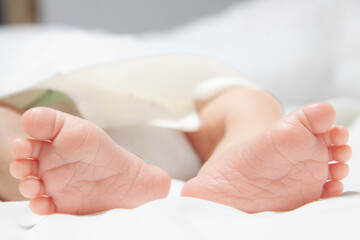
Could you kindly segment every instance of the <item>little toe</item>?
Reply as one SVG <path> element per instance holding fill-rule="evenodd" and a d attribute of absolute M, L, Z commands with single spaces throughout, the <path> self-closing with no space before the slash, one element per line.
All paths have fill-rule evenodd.
<path fill-rule="evenodd" d="M 20 186 L 19 186 L 21 194 L 26 197 L 29 198 L 33 198 L 37 196 L 40 196 L 45 194 L 45 189 L 41 180 L 39 179 L 31 178 L 27 178 L 29 179 L 24 179 L 20 182 Z"/>
<path fill-rule="evenodd" d="M 303 125 L 312 132 L 316 134 L 319 134 L 327 132 L 335 122 L 336 114 L 334 107 L 330 104 L 325 102 L 319 102 L 317 103 L 313 103 L 299 109 L 296 112 L 298 118 Z"/>
<path fill-rule="evenodd" d="M 38 171 L 38 161 L 36 160 L 21 159 L 17 159 L 13 161 L 10 166 L 10 171 L 13 177 L 17 179 L 21 179 L 26 178 L 30 176 L 35 177 L 37 177 Z"/>
<path fill-rule="evenodd" d="M 62 127 L 65 121 L 65 115 L 58 111 L 49 108 L 41 107 L 36 107 L 38 108 L 33 108 L 25 112 L 22 117 L 22 125 L 26 133 L 30 136 L 36 139 L 43 140 L 50 140 L 54 138 L 58 134 Z"/>
<path fill-rule="evenodd" d="M 330 161 L 345 162 L 349 161 L 351 159 L 352 153 L 352 149 L 350 146 L 346 145 L 342 146 L 337 146 L 331 147 L 329 148 L 330 154 L 331 156 Z"/>
<path fill-rule="evenodd" d="M 37 158 L 38 158 L 39 155 L 43 145 L 46 144 L 45 142 L 32 139 L 20 138 L 13 141 L 12 148 L 13 156 L 17 159 Z"/>
<path fill-rule="evenodd" d="M 56 207 L 55 209 L 55 205 L 53 202 L 51 198 L 47 197 L 43 196 L 45 197 L 38 197 L 31 199 L 30 204 L 30 209 L 35 213 L 39 215 L 48 215 L 54 213 L 55 213 Z"/>
<path fill-rule="evenodd" d="M 334 164 L 330 164 L 329 167 L 329 179 L 336 180 L 341 180 L 347 177 L 349 173 L 349 167 L 347 164 L 343 163 L 336 163 Z"/>
<path fill-rule="evenodd" d="M 332 146 L 332 145 L 336 146 L 340 146 L 344 145 L 348 142 L 349 138 L 349 133 L 348 129 L 344 126 L 335 126 L 327 132 L 323 134 L 323 137 L 328 146 Z"/>
<path fill-rule="evenodd" d="M 327 198 L 334 197 L 340 195 L 343 191 L 343 185 L 341 182 L 337 181 L 330 181 L 326 183 L 325 183 L 323 188 L 323 192 L 322 193 L 321 198 Z"/>

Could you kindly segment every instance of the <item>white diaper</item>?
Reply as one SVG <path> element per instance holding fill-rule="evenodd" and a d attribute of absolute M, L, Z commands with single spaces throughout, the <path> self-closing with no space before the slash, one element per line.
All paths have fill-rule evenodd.
<path fill-rule="evenodd" d="M 107 131 L 118 142 L 125 147 L 150 163 L 164 168 L 172 177 L 185 180 L 194 176 L 200 167 L 200 162 L 182 131 L 196 131 L 200 126 L 200 120 L 196 111 L 195 101 L 209 99 L 219 92 L 232 86 L 241 86 L 253 88 L 258 88 L 254 84 L 247 80 L 234 69 L 218 61 L 205 57 L 186 55 L 165 55 L 137 58 L 111 63 L 82 68 L 66 74 L 58 74 L 47 80 L 35 84 L 22 91 L 6 95 L 0 101 L 10 104 L 24 110 L 36 106 L 49 106 L 73 114 L 77 114 L 95 123 Z"/>

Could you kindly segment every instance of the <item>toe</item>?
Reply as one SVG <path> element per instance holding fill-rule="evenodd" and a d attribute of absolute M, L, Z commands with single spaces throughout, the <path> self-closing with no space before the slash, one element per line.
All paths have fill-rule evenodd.
<path fill-rule="evenodd" d="M 321 198 L 328 198 L 337 196 L 341 194 L 343 190 L 343 186 L 341 182 L 337 181 L 330 181 L 324 184 L 322 195 Z"/>
<path fill-rule="evenodd" d="M 43 145 L 47 143 L 40 141 L 34 140 L 32 139 L 20 138 L 13 141 L 12 148 L 13 156 L 17 159 L 37 158 L 38 158 Z"/>
<path fill-rule="evenodd" d="M 301 123 L 308 129 L 312 132 L 316 134 L 324 133 L 328 131 L 335 122 L 336 114 L 334 107 L 328 103 L 324 102 L 317 103 L 313 103 L 303 107 L 296 111 L 297 116 Z"/>
<path fill-rule="evenodd" d="M 343 163 L 336 163 L 334 164 L 330 164 L 329 167 L 329 179 L 336 180 L 341 180 L 347 177 L 349 173 L 349 167 L 347 164 Z"/>
<path fill-rule="evenodd" d="M 41 107 L 37 107 L 39 108 L 34 108 L 27 111 L 23 114 L 22 120 L 22 124 L 26 133 L 30 136 L 36 139 L 43 140 L 50 140 L 54 138 L 58 134 L 62 127 L 64 123 L 65 119 L 65 115 L 58 111 L 49 108 Z"/>
<path fill-rule="evenodd" d="M 26 178 L 30 176 L 37 177 L 38 171 L 38 162 L 37 160 L 17 159 L 15 160 L 14 160 L 10 166 L 10 171 L 13 177 L 17 179 L 21 179 Z"/>
<path fill-rule="evenodd" d="M 35 197 L 37 198 L 33 198 L 30 202 L 30 209 L 35 213 L 39 215 L 48 215 L 54 213 L 55 213 L 55 205 L 53 202 L 51 198 L 47 197 Z"/>
<path fill-rule="evenodd" d="M 352 155 L 352 150 L 350 146 L 346 145 L 342 146 L 340 146 L 330 147 L 329 149 L 331 157 L 330 161 L 345 162 L 346 162 L 350 160 Z"/>
<path fill-rule="evenodd" d="M 29 179 L 25 179 L 20 182 L 20 191 L 22 195 L 28 198 L 32 198 L 38 196 L 40 196 L 45 194 L 45 189 L 41 180 L 39 179 L 31 178 L 27 178 Z"/>
<path fill-rule="evenodd" d="M 334 145 L 336 146 L 340 146 L 344 145 L 348 142 L 349 138 L 349 133 L 348 129 L 344 126 L 335 126 L 335 127 L 331 129 L 327 132 L 323 134 L 323 137 L 328 146 Z"/>

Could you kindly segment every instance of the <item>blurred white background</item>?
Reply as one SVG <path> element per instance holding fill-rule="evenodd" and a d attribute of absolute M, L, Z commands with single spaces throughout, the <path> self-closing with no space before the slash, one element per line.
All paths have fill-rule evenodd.
<path fill-rule="evenodd" d="M 131 34 L 143 46 L 149 49 L 155 54 L 196 54 L 212 57 L 232 66 L 265 89 L 271 92 L 283 102 L 294 105 L 337 97 L 359 99 L 360 95 L 360 1 L 356 0 L 190 0 L 132 0 L 8 0 L 2 0 L 9 3 L 34 3 L 36 16 L 29 20 L 44 24 L 59 25 L 82 30 L 94 36 L 90 38 L 99 44 L 91 46 L 92 41 L 86 41 L 89 49 L 102 51 L 97 37 L 106 37 L 104 33 L 115 33 L 111 37 Z M 49 39 L 37 49 L 28 45 L 29 54 L 33 55 L 38 51 L 45 52 L 46 47 L 59 49 L 65 43 L 74 42 L 71 54 L 69 46 L 62 54 L 67 53 L 70 60 L 76 57 L 76 51 L 85 46 L 78 41 L 78 46 L 70 35 L 64 31 L 57 34 L 57 47 L 49 46 Z M 28 62 L 15 59 L 13 69 L 27 67 L 39 60 L 28 57 Z M 108 53 L 112 47 L 117 48 L 120 43 L 113 39 L 112 43 L 106 42 Z M 7 42 L 29 42 L 28 38 L 14 37 Z M 41 33 L 44 35 L 52 27 L 48 26 L 46 31 L 29 31 L 27 37 Z M 2 52 L 14 51 L 3 43 Z M 6 67 L 8 58 L 0 59 Z M 5 42 L 8 35 L 2 34 L 2 38 Z M 24 63 L 20 66 L 16 65 L 16 61 Z M 24 5 L 15 9 L 25 9 Z M 66 38 L 60 41 L 60 36 Z M 110 59 L 116 60 L 114 56 Z"/>
<path fill-rule="evenodd" d="M 218 12 L 238 2 L 242 2 L 247 0 L 38 0 L 38 15 L 41 22 L 47 23 L 66 24 L 84 27 L 88 28 L 105 29 L 112 32 L 121 33 L 138 33 L 156 30 L 165 30 L 182 24 L 203 16 Z"/>

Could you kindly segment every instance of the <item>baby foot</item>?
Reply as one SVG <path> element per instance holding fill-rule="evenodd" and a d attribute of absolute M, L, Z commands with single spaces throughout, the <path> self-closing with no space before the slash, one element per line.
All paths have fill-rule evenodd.
<path fill-rule="evenodd" d="M 182 192 L 182 196 L 196 197 L 228 205 L 249 213 L 254 213 L 264 211 L 279 211 L 292 210 L 310 202 L 324 198 L 336 196 L 342 193 L 342 185 L 339 181 L 347 176 L 349 168 L 345 163 L 351 156 L 351 148 L 345 145 L 348 139 L 348 130 L 343 126 L 332 127 L 335 120 L 335 111 L 332 106 L 326 103 L 314 103 L 301 108 L 284 117 L 260 136 L 246 143 L 235 143 L 225 149 L 219 149 L 205 164 L 197 176 L 186 183 Z"/>
<path fill-rule="evenodd" d="M 147 164 L 139 158 L 113 142 L 105 132 L 90 122 L 49 108 L 34 108 L 26 112 L 22 118 L 22 125 L 31 139 L 16 139 L 13 144 L 13 152 L 15 159 L 11 166 L 11 172 L 14 177 L 22 180 L 20 184 L 20 191 L 26 198 L 31 198 L 30 207 L 37 214 L 44 215 L 53 213 L 86 214 L 117 208 L 133 208 L 152 200 L 166 197 L 170 186 L 170 178 L 162 169 Z"/>

